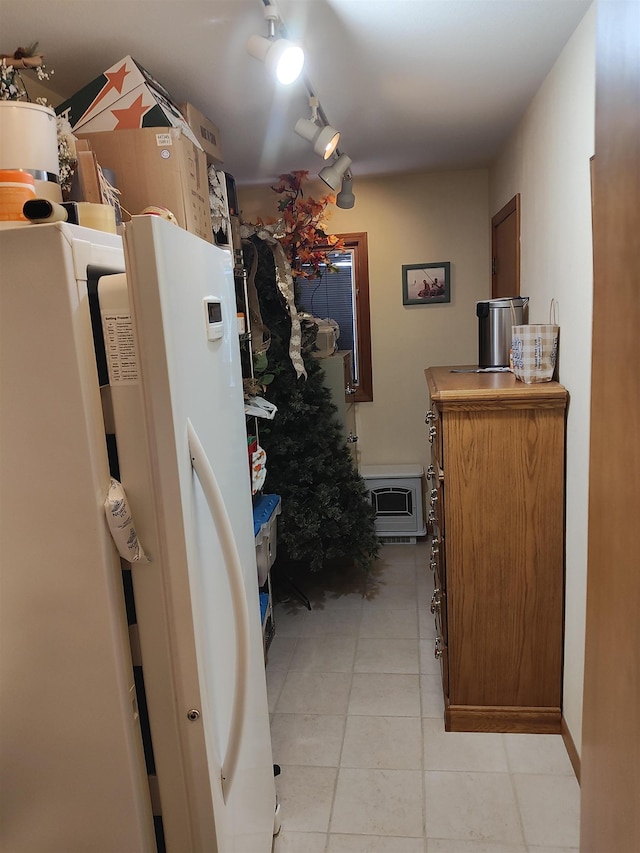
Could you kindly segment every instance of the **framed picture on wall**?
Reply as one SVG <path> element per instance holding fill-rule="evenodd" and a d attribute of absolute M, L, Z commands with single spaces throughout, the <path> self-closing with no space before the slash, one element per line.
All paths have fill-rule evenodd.
<path fill-rule="evenodd" d="M 450 302 L 450 262 L 438 262 L 407 265 L 402 265 L 403 289 L 403 305 L 426 305 Z"/>

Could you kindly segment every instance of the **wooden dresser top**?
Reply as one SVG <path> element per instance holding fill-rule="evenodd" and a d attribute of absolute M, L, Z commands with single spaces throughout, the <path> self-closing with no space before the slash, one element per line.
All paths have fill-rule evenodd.
<path fill-rule="evenodd" d="M 511 406 L 527 406 L 566 407 L 568 393 L 565 387 L 554 381 L 530 384 L 517 380 L 511 372 L 486 373 L 458 372 L 451 371 L 472 370 L 475 366 L 436 366 L 425 369 L 425 374 L 431 399 L 442 408 L 473 404 L 488 404 L 498 407 L 502 405 Z"/>

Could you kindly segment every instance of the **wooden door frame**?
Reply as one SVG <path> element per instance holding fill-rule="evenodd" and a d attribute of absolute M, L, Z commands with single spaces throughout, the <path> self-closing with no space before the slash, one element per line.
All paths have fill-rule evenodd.
<path fill-rule="evenodd" d="M 640 848 L 640 638 L 640 580 L 637 539 L 638 483 L 640 476 L 640 404 L 635 369 L 638 363 L 637 329 L 640 324 L 637 275 L 640 264 L 640 245 L 637 238 L 640 224 L 640 8 L 636 2 L 598 2 L 596 23 L 595 155 L 592 162 L 594 289 L 591 388 L 590 469 L 586 630 L 581 771 L 581 852 L 586 853 L 636 853 Z"/>
<path fill-rule="evenodd" d="M 520 265 L 521 261 L 520 252 L 521 218 L 520 197 L 520 193 L 516 193 L 491 219 L 491 246 L 492 268 L 492 298 L 496 298 L 495 287 L 495 281 L 496 277 L 495 266 L 496 251 L 495 238 L 495 229 L 509 216 L 515 213 L 516 219 L 517 240 L 516 247 L 516 288 L 517 292 L 513 295 L 520 295 Z"/>

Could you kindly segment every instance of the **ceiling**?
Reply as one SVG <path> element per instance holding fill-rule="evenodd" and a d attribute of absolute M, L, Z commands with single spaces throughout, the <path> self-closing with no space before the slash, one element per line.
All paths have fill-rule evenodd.
<path fill-rule="evenodd" d="M 280 173 L 304 168 L 315 174 L 324 164 L 292 129 L 299 117 L 309 118 L 308 86 L 317 94 L 328 121 L 342 132 L 340 150 L 353 158 L 353 176 L 488 166 L 517 122 L 589 6 L 592 0 L 276 0 L 289 38 L 303 43 L 307 56 L 303 81 L 284 88 L 267 77 L 264 65 L 246 53 L 246 42 L 251 34 L 267 35 L 262 0 L 0 0 L 0 53 L 12 54 L 16 48 L 38 41 L 47 66 L 55 71 L 50 84 L 62 98 L 68 97 L 126 55 L 134 56 L 171 94 L 176 103 L 190 101 L 219 127 L 224 151 L 224 167 L 239 183 L 270 182 Z"/>

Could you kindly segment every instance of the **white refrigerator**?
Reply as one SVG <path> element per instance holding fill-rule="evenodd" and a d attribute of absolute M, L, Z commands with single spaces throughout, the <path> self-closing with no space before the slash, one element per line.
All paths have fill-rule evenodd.
<path fill-rule="evenodd" d="M 123 245 L 120 237 L 64 223 L 0 229 L 0 850 L 16 853 L 270 853 L 277 814 L 266 690 L 233 272 L 230 254 L 157 217 L 140 216 L 126 226 Z M 113 476 L 123 485 L 145 560 L 123 561 L 109 531 L 104 505 Z"/>

